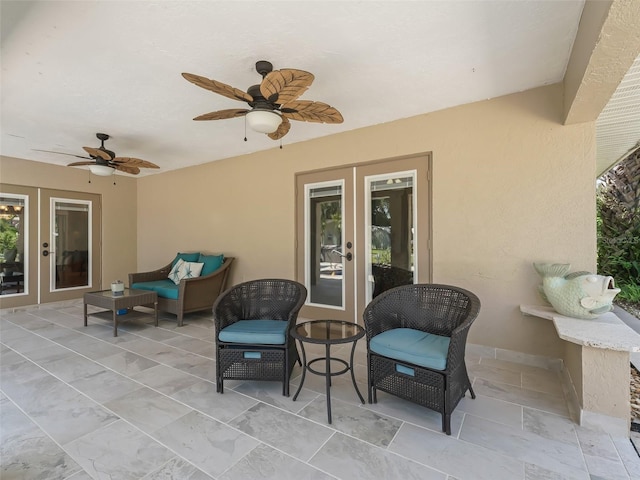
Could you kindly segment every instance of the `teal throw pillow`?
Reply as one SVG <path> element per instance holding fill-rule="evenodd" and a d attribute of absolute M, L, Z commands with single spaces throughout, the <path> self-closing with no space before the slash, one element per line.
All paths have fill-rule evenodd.
<path fill-rule="evenodd" d="M 205 263 L 201 272 L 202 276 L 208 275 L 219 269 L 223 264 L 224 259 L 224 255 L 206 255 L 200 254 L 199 259 L 196 261 L 199 263 Z"/>
<path fill-rule="evenodd" d="M 181 259 L 186 262 L 197 262 L 200 255 L 199 251 L 192 253 L 178 253 L 172 263 L 172 268 L 176 264 L 179 259 Z"/>

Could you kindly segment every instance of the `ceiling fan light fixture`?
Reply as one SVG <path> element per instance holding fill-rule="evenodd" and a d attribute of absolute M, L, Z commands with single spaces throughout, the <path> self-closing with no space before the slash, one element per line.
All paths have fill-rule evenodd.
<path fill-rule="evenodd" d="M 92 174 L 99 176 L 110 176 L 114 174 L 115 173 L 115 169 L 109 166 L 103 165 L 89 165 L 89 168 Z"/>
<path fill-rule="evenodd" d="M 254 109 L 246 114 L 246 117 L 249 127 L 256 132 L 268 134 L 276 131 L 282 122 L 280 115 L 272 110 Z"/>

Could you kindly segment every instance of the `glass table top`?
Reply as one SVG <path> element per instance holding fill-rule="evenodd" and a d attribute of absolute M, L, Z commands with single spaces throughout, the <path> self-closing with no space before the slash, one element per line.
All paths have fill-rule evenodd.
<path fill-rule="evenodd" d="M 294 338 L 313 343 L 340 343 L 352 341 L 364 336 L 364 329 L 360 326 L 351 322 L 335 320 L 313 320 L 296 325 L 291 332 Z"/>

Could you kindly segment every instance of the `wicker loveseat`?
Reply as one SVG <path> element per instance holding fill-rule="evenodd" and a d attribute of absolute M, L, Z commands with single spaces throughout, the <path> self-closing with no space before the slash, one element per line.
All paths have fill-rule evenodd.
<path fill-rule="evenodd" d="M 158 309 L 177 315 L 178 326 L 182 326 L 184 314 L 211 309 L 219 294 L 225 290 L 227 279 L 235 257 L 212 256 L 195 253 L 183 254 L 179 253 L 173 261 L 160 269 L 148 272 L 134 273 L 129 273 L 129 284 L 130 288 L 156 291 L 158 295 Z M 193 278 L 183 278 L 177 286 L 168 276 L 175 264 L 180 259 L 193 262 L 206 262 L 201 275 Z M 215 257 L 219 257 L 218 261 Z"/>

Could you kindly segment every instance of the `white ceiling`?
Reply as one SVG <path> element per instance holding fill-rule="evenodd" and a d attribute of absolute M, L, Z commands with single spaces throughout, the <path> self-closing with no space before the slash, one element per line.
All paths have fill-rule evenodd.
<path fill-rule="evenodd" d="M 372 2 L 306 1 L 291 2 L 187 1 L 139 1 L 1 2 L 2 86 L 0 154 L 61 165 L 74 161 L 72 157 L 33 151 L 40 148 L 84 156 L 83 146 L 99 147 L 96 131 L 112 135 L 106 146 L 121 156 L 138 157 L 158 164 L 162 172 L 280 146 L 261 133 L 248 132 L 244 143 L 244 118 L 194 123 L 191 118 L 210 111 L 247 106 L 198 87 L 181 78 L 184 71 L 214 79 L 244 90 L 261 80 L 254 67 L 256 60 L 270 60 L 276 69 L 295 68 L 313 72 L 316 81 L 300 99 L 323 101 L 337 108 L 344 115 L 344 124 L 330 125 L 292 121 L 292 129 L 284 139 L 284 146 L 297 142 L 499 96 L 562 81 L 582 12 L 584 1 L 473 1 Z M 142 175 L 159 171 L 143 170 Z"/>

